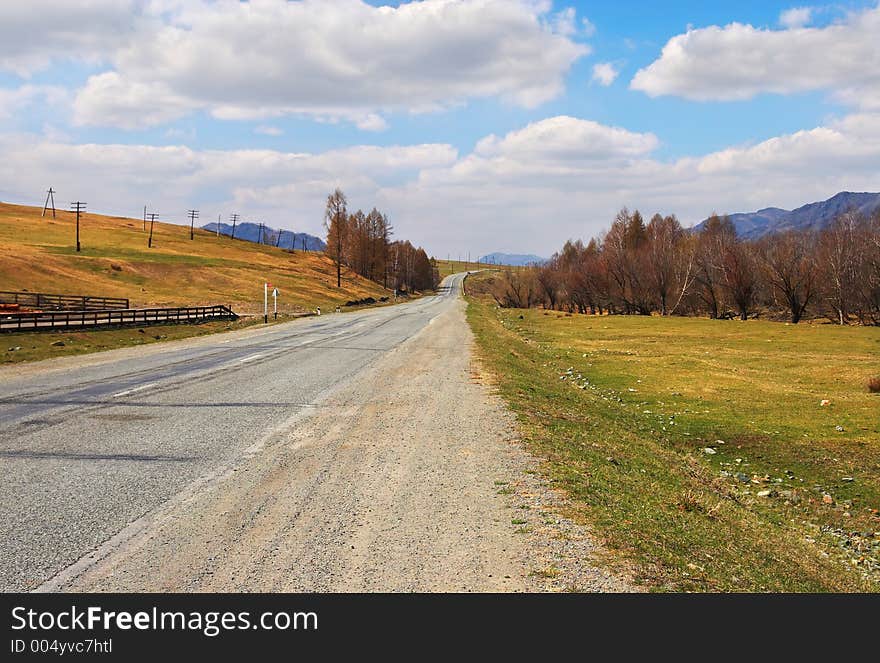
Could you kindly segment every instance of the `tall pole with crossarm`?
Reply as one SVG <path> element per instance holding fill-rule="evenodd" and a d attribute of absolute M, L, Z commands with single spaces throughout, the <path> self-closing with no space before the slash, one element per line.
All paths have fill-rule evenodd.
<path fill-rule="evenodd" d="M 150 213 L 146 216 L 148 216 L 150 220 L 150 228 L 148 242 L 148 248 L 152 248 L 152 242 L 154 222 L 159 215 L 158 213 Z"/>
<path fill-rule="evenodd" d="M 86 203 L 78 201 L 71 203 L 71 209 L 76 215 L 76 252 L 81 252 L 80 239 L 80 220 L 81 214 L 86 210 Z"/>
<path fill-rule="evenodd" d="M 193 240 L 194 238 L 194 222 L 199 216 L 199 211 L 192 209 L 187 211 L 187 215 L 191 222 L 191 226 L 190 239 Z"/>

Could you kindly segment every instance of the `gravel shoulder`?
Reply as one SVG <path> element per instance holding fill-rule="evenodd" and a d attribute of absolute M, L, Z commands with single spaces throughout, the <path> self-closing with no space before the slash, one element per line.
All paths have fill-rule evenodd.
<path fill-rule="evenodd" d="M 464 317 L 464 301 L 452 302 L 421 332 L 254 443 L 234 465 L 196 483 L 39 588 L 60 591 L 224 591 L 361 592 L 384 591 L 631 591 L 631 585 L 593 566 L 597 548 L 587 532 L 557 515 L 561 499 L 538 477 L 537 463 L 516 441 L 513 417 L 482 380 L 471 358 L 472 335 Z"/>

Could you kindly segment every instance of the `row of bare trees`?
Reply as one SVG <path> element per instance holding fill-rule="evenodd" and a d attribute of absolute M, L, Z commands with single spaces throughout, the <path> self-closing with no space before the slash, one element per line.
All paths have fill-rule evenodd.
<path fill-rule="evenodd" d="M 361 209 L 350 214 L 346 197 L 340 189 L 336 189 L 327 199 L 324 224 L 327 231 L 326 253 L 334 259 L 337 269 L 337 287 L 341 286 L 342 267 L 346 266 L 362 276 L 390 288 L 407 291 L 421 291 L 434 289 L 439 281 L 439 273 L 434 262 L 421 247 L 415 247 L 408 241 L 391 241 L 392 228 L 386 215 L 375 208 L 365 214 Z"/>
<path fill-rule="evenodd" d="M 795 324 L 807 316 L 824 316 L 840 324 L 857 323 L 880 325 L 880 210 L 869 218 L 854 212 L 841 213 L 829 227 L 819 233 L 796 231 L 771 234 L 755 242 L 739 239 L 729 218 L 713 215 L 697 233 L 685 230 L 674 216 L 655 215 L 646 223 L 639 211 L 620 210 L 605 237 L 587 242 L 570 241 L 544 265 L 527 271 L 509 272 L 498 280 L 493 294 L 500 305 L 514 307 L 538 306 L 586 313 L 707 315 L 712 318 L 784 317 Z"/>

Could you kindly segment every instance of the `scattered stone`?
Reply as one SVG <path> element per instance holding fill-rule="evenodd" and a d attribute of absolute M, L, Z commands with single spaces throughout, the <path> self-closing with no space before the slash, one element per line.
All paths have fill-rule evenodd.
<path fill-rule="evenodd" d="M 843 426 L 839 425 L 838 425 L 834 427 L 837 432 L 844 432 L 845 430 Z"/>
<path fill-rule="evenodd" d="M 21 350 L 21 346 L 13 346 L 15 347 L 11 347 L 7 350 L 10 352 L 14 352 L 20 350 Z"/>
<path fill-rule="evenodd" d="M 114 271 L 121 272 L 123 268 L 122 267 L 121 265 L 115 264 L 111 264 L 111 269 Z"/>
<path fill-rule="evenodd" d="M 56 347 L 64 347 L 65 345 L 65 343 L 64 342 L 59 340 L 52 343 L 51 342 L 51 346 Z"/>
<path fill-rule="evenodd" d="M 827 406 L 831 404 L 831 401 L 827 399 L 824 399 L 820 401 L 820 406 L 823 407 Z"/>
<path fill-rule="evenodd" d="M 726 441 L 722 440 L 719 439 L 714 442 L 719 445 L 724 445 Z"/>
<path fill-rule="evenodd" d="M 847 476 L 841 478 L 841 481 L 846 482 L 853 482 L 855 478 Z"/>
<path fill-rule="evenodd" d="M 833 499 L 828 493 L 824 494 L 822 498 L 822 502 L 826 504 L 833 504 Z"/>
<path fill-rule="evenodd" d="M 771 490 L 761 490 L 756 493 L 757 496 L 766 498 L 773 497 L 775 493 L 775 491 Z"/>
<path fill-rule="evenodd" d="M 714 449 L 710 447 L 707 447 L 702 450 L 706 454 L 713 455 L 717 453 L 718 452 Z"/>
<path fill-rule="evenodd" d="M 743 483 L 747 484 L 751 483 L 751 478 L 747 475 L 743 473 L 740 472 L 735 475 L 737 480 Z"/>

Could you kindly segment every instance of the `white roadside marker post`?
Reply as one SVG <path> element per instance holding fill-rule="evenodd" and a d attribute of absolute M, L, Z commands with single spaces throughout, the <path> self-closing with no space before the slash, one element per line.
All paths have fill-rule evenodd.
<path fill-rule="evenodd" d="M 264 324 L 268 324 L 268 286 L 269 286 L 268 282 L 264 282 Z"/>
<path fill-rule="evenodd" d="M 277 319 L 277 299 L 279 292 L 276 286 L 274 289 L 273 287 L 273 299 L 274 315 L 274 319 L 278 320 Z"/>

